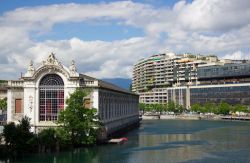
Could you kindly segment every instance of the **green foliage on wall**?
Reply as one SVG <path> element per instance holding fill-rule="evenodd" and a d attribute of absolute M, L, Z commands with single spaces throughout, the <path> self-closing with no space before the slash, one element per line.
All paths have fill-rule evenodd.
<path fill-rule="evenodd" d="M 3 98 L 5 99 L 0 99 L 0 110 L 7 110 L 7 98 Z"/>

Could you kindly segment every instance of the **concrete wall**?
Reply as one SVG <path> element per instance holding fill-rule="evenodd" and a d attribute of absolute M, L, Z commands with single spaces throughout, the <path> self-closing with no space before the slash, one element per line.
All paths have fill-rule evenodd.
<path fill-rule="evenodd" d="M 14 89 L 9 89 L 7 95 L 7 122 L 13 121 L 16 122 L 22 118 L 24 111 L 24 92 L 22 88 L 12 88 Z M 22 109 L 21 113 L 15 113 L 15 100 L 17 99 L 21 99 L 22 100 L 21 111 Z"/>
<path fill-rule="evenodd" d="M 139 121 L 139 116 L 138 103 L 139 99 L 137 95 L 130 94 L 113 91 L 104 89 L 99 89 L 99 98 L 98 96 L 99 102 L 98 113 L 101 121 L 105 126 L 106 127 L 106 131 L 108 135 L 122 128 L 126 127 L 131 124 Z"/>

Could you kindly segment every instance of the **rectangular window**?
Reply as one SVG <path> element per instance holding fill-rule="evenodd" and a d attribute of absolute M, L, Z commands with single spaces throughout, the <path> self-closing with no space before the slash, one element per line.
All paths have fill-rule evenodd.
<path fill-rule="evenodd" d="M 21 113 L 22 111 L 22 99 L 15 99 L 15 113 Z"/>
<path fill-rule="evenodd" d="M 91 107 L 90 99 L 84 99 L 84 107 L 88 109 L 92 108 Z"/>

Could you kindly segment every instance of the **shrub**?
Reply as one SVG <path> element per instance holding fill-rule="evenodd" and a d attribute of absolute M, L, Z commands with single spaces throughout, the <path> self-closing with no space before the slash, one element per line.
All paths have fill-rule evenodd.
<path fill-rule="evenodd" d="M 35 137 L 34 136 L 30 131 L 31 126 L 30 125 L 30 120 L 28 117 L 24 117 L 18 122 L 21 124 L 16 125 L 12 122 L 4 126 L 3 132 L 3 136 L 5 140 L 5 144 L 9 147 L 8 150 L 10 150 L 14 155 L 22 153 L 27 153 L 27 152 L 32 150 L 31 147 L 34 144 L 31 144 L 31 140 Z"/>

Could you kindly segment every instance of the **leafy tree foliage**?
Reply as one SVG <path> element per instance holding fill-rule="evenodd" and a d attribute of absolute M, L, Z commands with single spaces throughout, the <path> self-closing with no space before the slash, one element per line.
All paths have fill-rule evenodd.
<path fill-rule="evenodd" d="M 240 104 L 233 106 L 223 101 L 218 104 L 207 101 L 204 105 L 199 104 L 201 103 L 196 103 L 191 106 L 191 111 L 199 113 L 210 113 L 227 115 L 231 113 L 241 112 L 250 113 L 250 109 L 246 108 L 248 107 Z M 181 113 L 184 111 L 184 107 L 181 105 L 174 103 L 176 102 L 170 101 L 171 102 L 160 104 L 146 104 L 140 103 L 139 107 L 140 107 L 141 110 L 144 110 L 148 112 L 160 112 L 161 115 L 163 111 L 169 112 L 180 113 Z"/>
<path fill-rule="evenodd" d="M 7 98 L 3 98 L 5 99 L 0 99 L 0 110 L 6 110 L 7 108 Z"/>
<path fill-rule="evenodd" d="M 64 132 L 64 135 L 70 140 L 72 145 L 76 146 L 80 145 L 93 144 L 96 142 L 97 128 L 98 130 L 99 124 L 96 109 L 90 109 L 84 108 L 84 97 L 87 96 L 87 92 L 80 89 L 78 89 L 73 93 L 72 93 L 68 99 L 66 101 L 67 106 L 64 111 L 60 111 L 59 118 L 58 122 L 61 126 Z"/>
<path fill-rule="evenodd" d="M 182 113 L 184 111 L 184 107 L 183 106 L 178 104 L 177 106 L 176 104 L 175 113 Z"/>
<path fill-rule="evenodd" d="M 147 104 L 141 103 L 140 102 L 139 107 L 141 111 L 153 112 L 157 112 L 161 114 L 165 111 L 166 112 L 182 113 L 184 111 L 184 107 L 182 105 L 176 104 L 172 101 L 168 102 L 170 103 L 163 103 Z"/>
<path fill-rule="evenodd" d="M 218 107 L 219 113 L 224 115 L 228 115 L 230 111 L 230 107 L 232 107 L 227 103 L 223 101 L 221 102 L 220 103 Z"/>
<path fill-rule="evenodd" d="M 146 109 L 146 104 L 143 103 L 139 103 L 139 110 L 143 112 L 144 113 Z"/>
<path fill-rule="evenodd" d="M 48 129 L 43 129 L 42 131 L 38 133 L 37 137 L 37 141 L 39 150 L 39 152 L 44 152 L 54 150 L 59 146 L 58 141 L 59 135 L 57 134 L 55 129 L 53 128 L 46 128 Z"/>
<path fill-rule="evenodd" d="M 248 107 L 243 105 L 238 104 L 236 105 L 232 108 L 232 112 L 235 112 L 233 113 L 238 112 L 245 112 L 246 113 L 250 111 L 246 108 Z"/>
<path fill-rule="evenodd" d="M 25 117 L 20 120 L 18 125 L 15 125 L 13 122 L 8 124 L 4 126 L 3 132 L 3 136 L 5 140 L 6 145 L 11 148 L 8 149 L 12 151 L 15 153 L 23 152 L 24 153 L 28 151 L 30 148 L 31 144 L 30 140 L 35 136 L 30 132 L 31 125 L 30 127 L 30 119 L 27 117 Z"/>
<path fill-rule="evenodd" d="M 209 113 L 220 114 L 227 115 L 231 113 L 239 112 L 243 112 L 247 113 L 250 112 L 250 110 L 247 108 L 248 107 L 240 104 L 237 104 L 233 106 L 223 101 L 222 100 L 219 104 L 211 103 L 212 102 L 207 102 L 202 106 L 198 103 L 195 104 L 191 106 L 191 111 L 205 113 Z"/>
<path fill-rule="evenodd" d="M 167 108 L 169 112 L 175 112 L 176 105 L 175 104 L 173 101 L 171 101 L 166 105 L 168 105 Z"/>
<path fill-rule="evenodd" d="M 191 111 L 196 112 L 200 112 L 201 108 L 201 105 L 199 103 L 195 103 L 195 104 L 191 106 Z"/>

